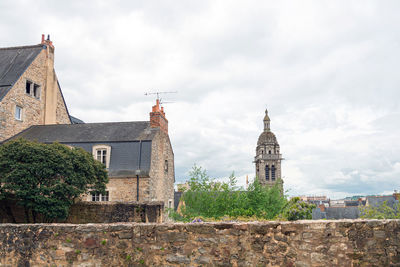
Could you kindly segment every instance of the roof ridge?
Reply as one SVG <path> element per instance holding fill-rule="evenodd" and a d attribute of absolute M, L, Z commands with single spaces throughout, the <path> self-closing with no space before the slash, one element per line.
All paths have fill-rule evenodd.
<path fill-rule="evenodd" d="M 0 50 L 6 50 L 21 49 L 26 49 L 31 48 L 42 47 L 45 45 L 41 44 L 36 44 L 38 45 L 22 46 L 6 47 L 0 47 Z"/>
<path fill-rule="evenodd" d="M 56 126 L 69 125 L 69 126 L 76 125 L 82 125 L 99 124 L 107 124 L 124 123 L 148 123 L 151 121 L 121 121 L 119 122 L 93 122 L 78 124 L 52 124 L 32 125 L 32 127 L 42 127 L 47 126 L 45 127 L 54 126 L 52 127 Z"/>

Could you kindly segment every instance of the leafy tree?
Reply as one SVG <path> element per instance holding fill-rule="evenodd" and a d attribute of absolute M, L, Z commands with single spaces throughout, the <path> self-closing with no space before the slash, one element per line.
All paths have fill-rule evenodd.
<path fill-rule="evenodd" d="M 294 197 L 288 202 L 283 210 L 282 215 L 283 218 L 290 221 L 297 220 L 308 219 L 312 219 L 312 211 L 316 206 L 316 205 L 308 203 L 301 201 L 299 197 Z"/>
<path fill-rule="evenodd" d="M 194 166 L 190 174 L 189 185 L 189 189 L 185 190 L 182 197 L 184 204 L 179 213 L 174 212 L 170 212 L 171 217 L 175 220 L 190 221 L 197 217 L 219 219 L 225 216 L 236 217 L 244 217 L 248 218 L 253 217 L 265 219 L 273 219 L 279 214 L 287 202 L 281 191 L 279 181 L 275 186 L 271 187 L 262 186 L 256 178 L 246 191 L 236 185 L 237 182 L 233 172 L 226 182 L 214 180 L 209 177 L 206 171 L 200 167 Z"/>
<path fill-rule="evenodd" d="M 367 206 L 359 207 L 360 212 L 360 216 L 361 218 L 370 219 L 400 219 L 400 205 L 399 203 L 395 203 L 393 207 L 388 206 L 387 201 L 383 201 L 380 205 L 374 206 Z"/>
<path fill-rule="evenodd" d="M 0 200 L 3 199 L 10 201 L 15 201 L 17 205 L 22 206 L 25 211 L 26 222 L 36 222 L 38 218 L 38 213 L 42 215 L 45 222 L 55 221 L 57 219 L 65 219 L 68 215 L 69 208 L 73 204 L 75 199 L 91 190 L 100 193 L 105 193 L 105 189 L 108 178 L 107 172 L 103 164 L 95 160 L 91 154 L 80 148 L 71 148 L 58 143 L 50 144 L 45 144 L 19 139 L 14 141 L 10 141 L 0 146 Z"/>

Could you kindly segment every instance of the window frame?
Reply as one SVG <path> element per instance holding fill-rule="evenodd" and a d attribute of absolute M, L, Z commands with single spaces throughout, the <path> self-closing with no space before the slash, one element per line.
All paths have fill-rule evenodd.
<path fill-rule="evenodd" d="M 270 179 L 270 169 L 268 163 L 265 167 L 265 178 L 268 182 Z"/>
<path fill-rule="evenodd" d="M 276 179 L 276 169 L 275 165 L 272 165 L 271 168 L 271 181 L 275 181 Z"/>
<path fill-rule="evenodd" d="M 101 144 L 97 144 L 99 145 L 94 145 L 92 148 L 92 154 L 95 160 L 99 160 L 97 158 L 97 152 L 102 150 L 106 150 L 106 160 L 105 164 L 103 163 L 105 165 L 106 169 L 109 169 L 111 154 L 111 146 L 109 145 Z"/>
<path fill-rule="evenodd" d="M 108 199 L 110 199 L 109 194 L 109 190 L 108 192 L 107 190 L 105 195 L 101 194 L 97 194 L 93 192 L 90 192 L 90 201 L 93 202 L 107 202 L 111 201 Z"/>
<path fill-rule="evenodd" d="M 19 121 L 23 121 L 23 107 L 22 107 L 19 105 L 15 105 L 14 116 L 15 120 Z M 19 117 L 17 117 L 17 110 L 19 110 Z"/>
<path fill-rule="evenodd" d="M 164 172 L 167 173 L 168 173 L 169 168 L 168 164 L 168 160 L 165 160 L 164 163 Z"/>
<path fill-rule="evenodd" d="M 26 79 L 25 86 L 25 91 L 26 95 L 28 95 L 36 99 L 40 100 L 41 94 L 41 85 L 36 83 L 29 79 Z M 29 92 L 27 92 L 27 85 L 29 82 Z M 36 88 L 36 92 L 35 94 L 35 90 Z"/>

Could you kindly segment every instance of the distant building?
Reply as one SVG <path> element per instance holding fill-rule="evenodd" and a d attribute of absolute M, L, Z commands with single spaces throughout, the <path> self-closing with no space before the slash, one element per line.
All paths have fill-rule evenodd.
<path fill-rule="evenodd" d="M 256 176 L 259 180 L 261 184 L 270 186 L 274 185 L 278 181 L 283 183 L 281 173 L 281 166 L 282 156 L 280 153 L 280 147 L 276 137 L 270 128 L 270 119 L 268 115 L 268 110 L 266 110 L 264 120 L 264 129 L 258 139 L 256 150 L 256 154 L 254 162 L 256 169 Z"/>
<path fill-rule="evenodd" d="M 383 196 L 367 196 L 366 199 L 366 206 L 371 206 L 376 207 L 382 205 L 385 201 L 388 207 L 394 208 L 395 205 L 399 203 L 399 200 L 395 198 L 398 195 L 394 194 L 393 195 Z"/>
<path fill-rule="evenodd" d="M 325 196 L 301 196 L 298 198 L 303 201 L 309 203 L 316 205 L 316 206 L 323 205 L 326 207 L 330 207 L 329 206 L 330 199 Z"/>

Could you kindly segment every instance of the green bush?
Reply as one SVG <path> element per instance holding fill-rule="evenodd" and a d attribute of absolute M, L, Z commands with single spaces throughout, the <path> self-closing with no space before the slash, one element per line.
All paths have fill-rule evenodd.
<path fill-rule="evenodd" d="M 52 222 L 58 219 L 65 219 L 68 215 L 69 208 L 73 204 L 75 199 L 91 190 L 102 193 L 104 193 L 108 180 L 108 176 L 104 165 L 94 159 L 92 155 L 81 148 L 70 148 L 64 145 L 58 143 L 50 144 L 44 144 L 20 139 L 7 142 L 0 146 L 0 200 L 15 201 L 19 206 L 23 207 L 25 212 L 26 222 L 37 222 L 39 213 L 43 216 L 45 222 Z"/>
<path fill-rule="evenodd" d="M 190 178 L 188 182 L 189 186 L 189 190 L 184 190 L 182 197 L 184 204 L 181 208 L 180 213 L 170 210 L 169 214 L 173 220 L 186 222 L 191 221 L 196 218 L 207 218 L 217 220 L 227 216 L 234 218 L 243 217 L 248 218 L 253 217 L 263 219 L 274 219 L 279 215 L 286 203 L 282 190 L 282 184 L 279 180 L 273 187 L 262 186 L 256 178 L 246 191 L 236 185 L 237 182 L 233 172 L 226 182 L 217 181 L 209 177 L 206 171 L 200 167 L 194 166 L 192 170 L 189 174 Z"/>
<path fill-rule="evenodd" d="M 399 203 L 394 204 L 393 208 L 387 205 L 387 201 L 383 201 L 381 205 L 375 206 L 369 206 L 359 207 L 360 213 L 360 218 L 371 219 L 400 219 L 400 207 Z"/>
<path fill-rule="evenodd" d="M 299 197 L 294 197 L 287 203 L 283 210 L 282 214 L 282 218 L 290 221 L 306 219 L 312 219 L 312 211 L 316 206 L 317 205 L 307 203 L 302 201 L 301 201 Z"/>

